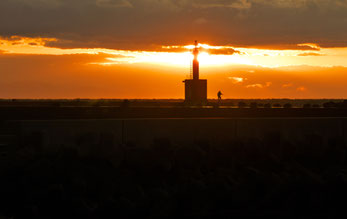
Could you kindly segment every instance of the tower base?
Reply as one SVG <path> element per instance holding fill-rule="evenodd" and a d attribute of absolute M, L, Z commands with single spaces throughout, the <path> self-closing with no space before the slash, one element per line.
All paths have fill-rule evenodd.
<path fill-rule="evenodd" d="M 207 80 L 203 79 L 196 80 L 192 79 L 188 79 L 184 81 L 185 85 L 185 100 L 187 103 L 194 104 L 203 104 L 207 103 Z"/>

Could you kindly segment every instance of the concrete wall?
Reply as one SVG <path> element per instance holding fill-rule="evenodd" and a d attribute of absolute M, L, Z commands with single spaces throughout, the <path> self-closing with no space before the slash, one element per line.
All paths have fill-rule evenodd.
<path fill-rule="evenodd" d="M 192 143 L 198 140 L 207 140 L 212 144 L 222 144 L 238 138 L 255 138 L 259 139 L 276 138 L 280 141 L 284 140 L 294 142 L 298 142 L 310 139 L 318 139 L 321 144 L 328 143 L 329 139 L 336 138 L 343 139 L 346 143 L 347 129 L 347 119 L 341 118 L 241 118 L 237 119 L 234 118 L 230 119 L 140 119 L 118 120 L 74 120 L 52 121 L 25 121 L 15 122 L 23 138 L 34 134 L 40 136 L 42 145 L 52 147 L 82 145 L 97 145 L 103 142 L 106 144 L 120 144 L 128 142 L 138 145 L 146 145 L 151 144 L 154 138 L 169 138 L 174 144 L 183 145 Z"/>
<path fill-rule="evenodd" d="M 88 150 L 84 153 L 88 153 L 101 144 L 105 144 L 112 146 L 122 142 L 122 127 L 124 122 L 120 120 L 58 120 L 56 121 L 25 121 L 15 122 L 19 132 L 21 141 L 25 144 L 34 142 L 34 144 L 38 144 L 49 151 L 53 151 L 57 150 L 61 147 L 77 147 L 82 150 Z M 83 144 L 84 148 L 78 146 Z"/>

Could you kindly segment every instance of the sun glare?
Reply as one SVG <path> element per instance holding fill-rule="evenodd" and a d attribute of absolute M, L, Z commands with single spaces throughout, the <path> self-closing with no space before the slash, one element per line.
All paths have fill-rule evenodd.
<path fill-rule="evenodd" d="M 202 66 L 214 66 L 219 65 L 238 64 L 242 64 L 253 65 L 253 64 L 247 57 L 238 55 L 239 54 L 229 55 L 218 55 L 210 54 L 207 52 L 202 52 L 199 56 L 198 58 Z"/>
<path fill-rule="evenodd" d="M 135 63 L 148 63 L 168 65 L 179 66 L 183 67 L 185 66 L 189 66 L 194 57 L 191 52 L 182 52 L 178 53 L 168 52 L 144 52 L 136 55 L 136 57 L 128 59 L 123 59 L 123 61 Z M 241 56 L 237 54 L 233 55 L 218 55 L 210 54 L 207 52 L 201 52 L 198 57 L 201 66 L 211 66 L 233 64 L 245 64 L 252 65 L 252 62 L 249 60 L 245 56 Z M 120 59 L 114 59 L 110 58 L 109 60 L 115 61 Z"/>
<path fill-rule="evenodd" d="M 206 44 L 197 44 L 201 51 L 198 58 L 201 66 L 207 67 L 212 66 L 240 65 L 253 65 L 272 68 L 283 66 L 295 66 L 303 65 L 322 66 L 326 67 L 333 66 L 346 66 L 347 48 L 321 48 L 317 45 L 312 43 L 298 44 L 298 46 L 312 48 L 314 51 L 305 51 L 299 49 L 285 50 L 258 49 L 256 48 L 241 48 L 229 46 L 214 46 Z M 47 46 L 47 42 L 57 41 L 57 39 L 52 38 L 31 38 L 16 36 L 8 38 L 0 38 L 0 50 L 2 54 L 20 54 L 43 55 L 74 55 L 83 54 L 96 55 L 103 54 L 107 56 L 103 62 L 93 62 L 85 64 L 94 64 L 107 66 L 123 64 L 131 64 L 142 63 L 149 64 L 166 65 L 178 67 L 185 67 L 190 66 L 193 58 L 192 51 L 195 45 L 169 46 L 161 46 L 166 51 L 141 51 L 119 50 L 100 48 L 79 48 L 65 49 Z M 183 50 L 177 53 L 177 49 Z"/>

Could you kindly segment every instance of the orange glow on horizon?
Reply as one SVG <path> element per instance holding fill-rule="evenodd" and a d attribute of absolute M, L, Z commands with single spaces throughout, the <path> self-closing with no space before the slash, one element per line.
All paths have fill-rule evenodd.
<path fill-rule="evenodd" d="M 0 98 L 140 98 L 183 98 L 183 90 L 182 79 L 189 77 L 190 67 L 193 56 L 191 52 L 192 45 L 174 46 L 166 46 L 156 51 L 139 51 L 119 50 L 100 48 L 82 48 L 66 49 L 49 47 L 47 43 L 57 41 L 53 38 L 29 38 L 14 37 L 10 38 L 0 38 L 0 66 L 2 77 L 0 84 Z M 209 79 L 208 88 L 208 98 L 215 98 L 217 90 L 222 90 L 226 98 L 344 98 L 347 91 L 346 85 L 347 77 L 347 48 L 320 48 L 314 44 L 305 44 L 305 50 L 279 50 L 248 48 L 242 48 L 227 46 L 216 46 L 200 43 L 201 51 L 199 55 L 201 77 Z M 344 67 L 330 67 L 332 66 L 346 66 Z"/>

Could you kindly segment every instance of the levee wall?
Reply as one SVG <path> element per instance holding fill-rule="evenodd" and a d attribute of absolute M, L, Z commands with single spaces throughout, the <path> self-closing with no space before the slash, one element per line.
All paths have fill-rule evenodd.
<path fill-rule="evenodd" d="M 304 141 L 317 141 L 318 144 L 326 144 L 332 139 L 340 139 L 347 143 L 347 118 L 247 118 L 215 119 L 211 118 L 209 119 L 147 119 L 103 120 L 73 120 L 51 121 L 16 121 L 15 123 L 23 140 L 27 139 L 38 138 L 41 145 L 51 148 L 57 148 L 61 146 L 98 145 L 102 144 L 115 145 L 130 143 L 136 145 L 150 145 L 154 139 L 163 138 L 169 139 L 173 144 L 182 145 L 191 144 L 197 141 L 209 141 L 212 145 L 219 144 L 225 144 L 236 139 L 253 139 L 277 141 L 280 145 L 282 141 L 289 141 L 294 143 Z"/>

